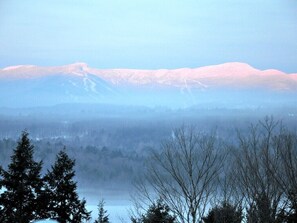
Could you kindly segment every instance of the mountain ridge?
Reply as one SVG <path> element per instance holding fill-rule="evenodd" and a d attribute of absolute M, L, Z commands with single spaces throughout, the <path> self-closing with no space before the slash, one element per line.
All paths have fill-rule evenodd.
<path fill-rule="evenodd" d="M 150 70 L 132 69 L 103 69 L 91 68 L 85 63 L 80 62 L 72 64 L 60 66 L 54 66 L 44 67 L 32 65 L 20 65 L 7 67 L 0 70 L 0 79 L 29 79 L 42 78 L 48 76 L 71 76 L 84 77 L 87 75 L 93 75 L 103 80 L 112 85 L 128 85 L 137 86 L 152 85 L 178 87 L 182 87 L 189 86 L 198 88 L 213 87 L 239 87 L 243 86 L 250 87 L 261 87 L 274 90 L 297 90 L 297 74 L 287 74 L 281 71 L 275 69 L 259 70 L 245 63 L 233 62 L 195 68 L 163 69 Z M 281 83 L 276 85 L 275 81 Z"/>
<path fill-rule="evenodd" d="M 276 69 L 260 70 L 244 63 L 234 62 L 197 68 L 164 69 L 150 70 L 126 69 L 103 69 L 91 68 L 85 63 L 78 63 L 60 66 L 43 67 L 32 65 L 18 65 L 0 69 L 0 106 L 20 107 L 25 106 L 34 106 L 53 105 L 65 103 L 101 103 L 126 105 L 165 106 L 180 108 L 200 104 L 215 106 L 260 106 L 266 103 L 289 103 L 297 104 L 297 74 L 287 74 Z"/>

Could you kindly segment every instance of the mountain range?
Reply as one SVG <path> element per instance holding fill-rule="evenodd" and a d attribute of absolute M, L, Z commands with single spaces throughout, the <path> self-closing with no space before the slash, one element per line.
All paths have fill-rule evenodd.
<path fill-rule="evenodd" d="M 260 70 L 244 63 L 235 62 L 197 68 L 164 69 L 154 70 L 120 69 L 100 69 L 92 68 L 84 63 L 77 63 L 68 65 L 52 67 L 45 67 L 30 65 L 24 65 L 12 66 L 0 69 L 0 106 L 14 107 L 31 106 L 52 105 L 64 103 L 98 103 L 121 104 L 135 104 L 139 105 L 184 107 L 198 104 L 229 105 L 259 105 L 269 102 L 281 102 L 292 103 L 296 102 L 297 90 L 297 74 L 287 74 L 281 71 L 273 69 L 265 70 Z"/>

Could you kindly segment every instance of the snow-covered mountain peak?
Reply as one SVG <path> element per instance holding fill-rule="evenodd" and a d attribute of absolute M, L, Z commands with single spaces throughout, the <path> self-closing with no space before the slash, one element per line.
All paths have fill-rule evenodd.
<path fill-rule="evenodd" d="M 0 79 L 36 79 L 50 76 L 54 78 L 77 78 L 85 83 L 87 79 L 97 78 L 106 82 L 112 85 L 121 86 L 134 86 L 138 87 L 143 86 L 155 86 L 167 88 L 195 88 L 200 89 L 206 86 L 210 89 L 219 88 L 261 88 L 277 90 L 289 89 L 297 92 L 297 80 L 296 75 L 285 73 L 274 69 L 262 70 L 257 69 L 245 63 L 233 62 L 195 68 L 166 69 L 152 70 L 126 69 L 103 69 L 91 68 L 85 63 L 80 62 L 61 66 L 44 67 L 28 65 L 24 65 L 9 67 L 0 70 Z"/>
<path fill-rule="evenodd" d="M 198 68 L 195 69 L 196 72 L 203 75 L 213 76 L 217 76 L 217 75 L 221 77 L 228 76 L 236 76 L 234 77 L 256 74 L 260 72 L 260 70 L 256 69 L 248 64 L 239 62 L 228 62 L 230 63 L 225 63 L 216 65 L 206 66 Z"/>
<path fill-rule="evenodd" d="M 83 62 L 77 62 L 72 64 L 66 65 L 63 67 L 68 67 L 70 69 L 83 69 L 81 70 L 86 69 L 88 68 L 88 64 Z"/>
<path fill-rule="evenodd" d="M 88 64 L 82 62 L 78 62 L 73 64 L 65 65 L 60 67 L 56 67 L 56 69 L 61 71 L 63 73 L 68 74 L 72 74 L 80 76 L 84 76 L 87 72 L 88 73 L 90 68 L 89 68 Z"/>
<path fill-rule="evenodd" d="M 251 98 L 249 93 L 260 92 L 264 92 L 269 95 L 268 99 L 271 100 L 272 95 L 283 94 L 284 97 L 289 95 L 296 99 L 297 89 L 297 74 L 288 74 L 274 69 L 260 70 L 244 63 L 233 62 L 216 65 L 192 68 L 147 70 L 133 69 L 103 69 L 91 68 L 85 63 L 77 63 L 60 66 L 43 66 L 21 65 L 8 67 L 0 70 L 0 100 L 2 105 L 15 105 L 15 103 L 28 104 L 37 102 L 43 104 L 74 103 L 121 103 L 125 102 L 130 104 L 137 103 L 150 103 L 154 104 L 158 99 L 160 104 L 165 103 L 175 103 L 178 99 L 181 104 L 201 102 L 203 96 L 206 102 L 212 101 L 208 97 L 221 101 L 225 101 L 224 95 L 230 93 L 230 101 L 234 97 L 238 97 L 241 102 L 243 98 Z"/>
<path fill-rule="evenodd" d="M 2 71 L 13 71 L 18 70 L 32 68 L 36 66 L 34 65 L 17 65 L 15 66 L 9 66 L 2 69 Z"/>

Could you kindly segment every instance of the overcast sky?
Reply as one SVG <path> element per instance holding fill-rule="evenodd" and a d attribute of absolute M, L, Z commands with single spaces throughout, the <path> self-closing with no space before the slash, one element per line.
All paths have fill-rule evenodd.
<path fill-rule="evenodd" d="M 282 70 L 286 72 L 297 72 L 297 0 L 292 0 L 0 0 L 0 67 L 21 64 L 31 64 L 51 66 L 67 64 L 77 62 L 87 62 L 91 67 L 104 68 L 133 68 L 144 69 L 194 67 L 237 61 L 248 63 L 254 67 L 262 69 L 273 68 Z"/>

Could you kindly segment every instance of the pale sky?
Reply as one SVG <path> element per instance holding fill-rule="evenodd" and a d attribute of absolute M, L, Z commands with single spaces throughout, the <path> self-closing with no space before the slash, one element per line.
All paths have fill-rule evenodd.
<path fill-rule="evenodd" d="M 102 68 L 127 68 L 146 69 L 196 67 L 235 61 L 248 63 L 256 68 L 263 69 L 273 68 L 292 73 L 297 73 L 297 0 L 291 0 L 0 0 L 0 67 L 22 64 L 32 64 L 46 66 L 62 65 L 77 62 L 87 62 L 91 67 Z"/>

